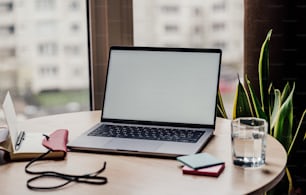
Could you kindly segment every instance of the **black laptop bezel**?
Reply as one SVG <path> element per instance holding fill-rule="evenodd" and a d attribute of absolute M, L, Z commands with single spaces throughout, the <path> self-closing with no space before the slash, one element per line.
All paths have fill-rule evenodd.
<path fill-rule="evenodd" d="M 101 105 L 102 105 L 101 116 L 101 120 L 100 118 L 101 123 L 110 123 L 138 125 L 159 126 L 183 127 L 194 128 L 210 128 L 214 129 L 215 127 L 216 122 L 217 106 L 217 96 L 218 96 L 217 92 L 219 88 L 220 74 L 222 54 L 222 50 L 221 49 L 213 48 L 185 48 L 163 47 L 149 47 L 129 46 L 111 46 L 109 50 L 109 53 L 106 74 L 106 78 L 103 97 Z M 148 51 L 156 51 L 165 52 L 169 51 L 178 52 L 198 52 L 215 53 L 219 53 L 219 61 L 218 76 L 218 80 L 216 90 L 216 97 L 215 101 L 216 103 L 214 115 L 214 119 L 213 124 L 209 125 L 210 124 L 196 124 L 184 123 L 162 122 L 151 121 L 137 120 L 113 119 L 114 118 L 103 118 L 103 112 L 107 87 L 110 58 L 112 50 L 125 50 Z"/>

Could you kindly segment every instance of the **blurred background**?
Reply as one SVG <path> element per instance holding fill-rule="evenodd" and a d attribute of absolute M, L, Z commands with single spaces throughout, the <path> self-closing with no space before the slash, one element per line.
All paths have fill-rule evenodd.
<path fill-rule="evenodd" d="M 7 91 L 11 92 L 19 118 L 28 118 L 61 113 L 90 110 L 89 67 L 88 51 L 87 0 L 0 0 L 0 101 L 2 102 Z M 187 47 L 200 48 L 219 48 L 223 50 L 220 88 L 228 114 L 231 115 L 231 110 L 238 74 L 242 76 L 243 48 L 243 0 L 144 0 L 133 0 L 133 13 L 134 45 L 143 46 Z M 0 112 L 1 119 L 4 113 Z"/>

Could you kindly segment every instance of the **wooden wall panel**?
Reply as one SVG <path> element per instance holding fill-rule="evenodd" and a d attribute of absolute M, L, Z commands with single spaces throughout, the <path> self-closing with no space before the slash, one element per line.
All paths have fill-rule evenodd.
<path fill-rule="evenodd" d="M 104 94 L 106 71 L 107 70 L 108 54 L 110 46 L 115 45 L 133 45 L 133 21 L 132 0 L 89 0 L 89 21 L 90 26 L 91 64 L 91 95 L 92 93 L 91 102 L 91 110 L 97 110 L 101 109 L 101 105 Z"/>

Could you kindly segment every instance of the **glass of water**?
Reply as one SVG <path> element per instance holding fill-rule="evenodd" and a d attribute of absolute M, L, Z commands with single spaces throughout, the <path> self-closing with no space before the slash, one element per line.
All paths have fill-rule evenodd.
<path fill-rule="evenodd" d="M 267 122 L 263 119 L 251 117 L 246 118 L 237 118 L 231 122 L 231 133 L 232 153 L 233 163 L 238 166 L 245 167 L 259 167 L 265 164 L 266 135 L 268 127 Z"/>

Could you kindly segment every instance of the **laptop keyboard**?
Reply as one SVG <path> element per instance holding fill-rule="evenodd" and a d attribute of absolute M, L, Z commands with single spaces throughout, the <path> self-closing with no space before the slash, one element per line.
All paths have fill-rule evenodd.
<path fill-rule="evenodd" d="M 107 125 L 103 124 L 98 128 L 88 134 L 90 136 L 113 137 L 121 138 L 125 138 L 142 139 L 151 140 L 168 141 L 177 142 L 194 143 L 198 141 L 201 136 L 205 133 L 205 131 L 185 129 L 181 129 L 159 128 L 151 127 L 135 126 L 131 126 L 111 125 Z"/>

